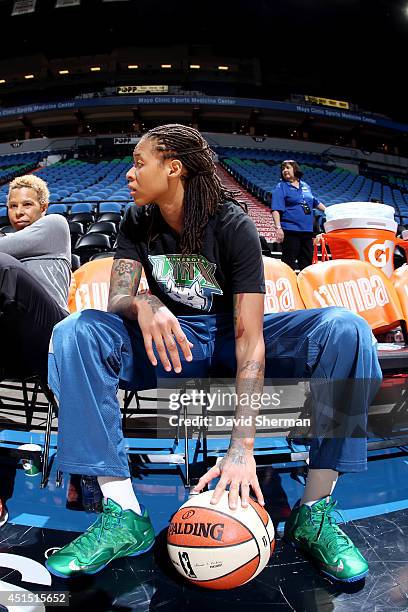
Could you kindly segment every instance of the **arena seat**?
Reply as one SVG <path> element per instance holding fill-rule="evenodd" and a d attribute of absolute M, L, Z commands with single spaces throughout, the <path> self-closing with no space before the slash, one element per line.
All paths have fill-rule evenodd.
<path fill-rule="evenodd" d="M 343 260 L 339 259 L 315 264 L 307 267 L 299 273 L 297 280 L 301 296 L 307 308 L 316 308 L 332 306 L 343 306 L 362 316 L 370 325 L 374 334 L 378 335 L 401 326 L 406 345 L 408 340 L 406 319 L 397 292 L 392 283 L 382 272 L 367 262 L 356 260 Z M 388 351 L 379 344 L 379 361 L 384 372 L 395 368 L 397 363 L 399 368 L 407 369 L 408 364 L 408 348 L 396 344 L 395 349 Z"/>
<path fill-rule="evenodd" d="M 395 270 L 392 275 L 391 280 L 396 290 L 399 297 L 402 309 L 405 318 L 408 322 L 408 264 L 405 264 Z"/>
<path fill-rule="evenodd" d="M 75 246 L 79 238 L 80 237 L 85 234 L 85 230 L 83 224 L 77 221 L 70 221 L 68 222 L 71 240 L 71 251 L 74 251 Z"/>
<path fill-rule="evenodd" d="M 68 303 L 70 313 L 76 312 L 88 308 L 93 308 L 106 311 L 108 301 L 110 277 L 113 263 L 113 257 L 106 257 L 87 262 L 73 273 Z M 143 292 L 148 290 L 148 284 L 143 271 L 139 286 L 139 292 Z"/>
<path fill-rule="evenodd" d="M 68 209 L 66 204 L 60 203 L 49 204 L 47 211 L 46 212 L 47 215 L 52 214 L 59 214 L 64 216 L 68 215 L 67 214 Z"/>
<path fill-rule="evenodd" d="M 108 213 L 121 213 L 122 208 L 122 204 L 118 202 L 113 201 L 111 202 L 102 202 L 99 207 L 99 214 Z"/>
<path fill-rule="evenodd" d="M 374 332 L 378 333 L 392 329 L 404 320 L 400 304 L 394 288 L 390 281 L 377 268 L 366 262 L 358 260 L 346 260 L 338 259 L 309 266 L 300 272 L 297 279 L 301 296 L 307 308 L 315 308 L 333 306 L 343 306 L 364 317 L 370 325 Z"/>
<path fill-rule="evenodd" d="M 268 257 L 263 257 L 265 280 L 265 286 L 266 292 L 264 300 L 264 314 L 283 312 L 287 312 L 299 309 L 304 309 L 305 307 L 299 292 L 296 274 L 287 264 L 279 260 Z"/>
<path fill-rule="evenodd" d="M 117 235 L 117 227 L 115 223 L 111 221 L 97 221 L 88 227 L 88 231 L 87 229 L 86 235 L 97 233 L 103 234 L 108 236 L 112 247 L 114 243 Z"/>
<path fill-rule="evenodd" d="M 97 221 L 112 221 L 118 225 L 121 220 L 122 216 L 122 204 L 118 202 L 101 202 L 99 207 L 99 211 L 97 217 Z"/>
<path fill-rule="evenodd" d="M 74 252 L 80 256 L 81 264 L 85 263 L 89 260 L 90 256 L 96 253 L 106 252 L 112 250 L 111 240 L 106 234 L 98 233 L 93 233 L 89 234 L 86 234 L 80 237 L 75 247 Z"/>
<path fill-rule="evenodd" d="M 6 206 L 0 206 L 0 228 L 9 225 L 8 210 Z"/>

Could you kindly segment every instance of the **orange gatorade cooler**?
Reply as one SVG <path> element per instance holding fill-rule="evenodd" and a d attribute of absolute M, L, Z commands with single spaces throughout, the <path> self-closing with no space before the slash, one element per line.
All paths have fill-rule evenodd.
<path fill-rule="evenodd" d="M 408 242 L 396 238 L 397 223 L 394 219 L 394 208 L 385 204 L 368 202 L 349 202 L 333 205 L 326 208 L 325 234 L 321 235 L 329 247 L 333 259 L 359 259 L 379 268 L 390 278 L 394 270 L 393 257 L 396 245 L 400 246 L 407 252 Z"/>

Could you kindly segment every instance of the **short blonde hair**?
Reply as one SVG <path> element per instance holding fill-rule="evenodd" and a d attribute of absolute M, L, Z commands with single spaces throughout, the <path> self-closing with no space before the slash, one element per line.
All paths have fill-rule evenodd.
<path fill-rule="evenodd" d="M 40 205 L 48 205 L 50 195 L 47 184 L 46 182 L 36 175 L 31 174 L 29 175 L 24 175 L 16 178 L 11 181 L 9 185 L 9 189 L 7 201 L 9 201 L 11 192 L 13 189 L 26 188 L 30 188 L 36 191 L 38 196 L 38 200 Z"/>

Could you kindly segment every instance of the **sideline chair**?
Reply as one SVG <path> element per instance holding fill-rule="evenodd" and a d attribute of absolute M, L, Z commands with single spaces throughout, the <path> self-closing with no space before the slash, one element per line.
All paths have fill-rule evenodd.
<path fill-rule="evenodd" d="M 307 267 L 299 273 L 297 280 L 301 296 L 307 308 L 323 308 L 331 306 L 342 306 L 362 316 L 368 323 L 375 334 L 383 333 L 401 326 L 405 341 L 407 345 L 407 328 L 406 323 L 397 292 L 390 280 L 377 268 L 366 262 L 358 260 L 343 260 L 339 259 L 315 264 Z"/>
<path fill-rule="evenodd" d="M 290 266 L 279 260 L 264 256 L 263 258 L 266 294 L 264 300 L 264 314 L 283 312 L 289 312 L 294 310 L 305 309 L 305 306 L 300 294 L 297 283 L 297 278 L 295 273 Z"/>

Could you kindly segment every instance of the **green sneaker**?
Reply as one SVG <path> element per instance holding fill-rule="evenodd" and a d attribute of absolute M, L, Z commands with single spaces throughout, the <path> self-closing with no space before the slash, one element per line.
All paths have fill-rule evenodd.
<path fill-rule="evenodd" d="M 146 509 L 141 516 L 130 510 L 122 510 L 121 506 L 110 499 L 103 499 L 103 511 L 94 524 L 89 527 L 86 532 L 48 558 L 45 564 L 47 568 L 52 574 L 64 578 L 86 574 L 94 574 L 102 570 L 114 559 L 142 554 L 153 547 L 155 539 L 154 531 Z"/>
<path fill-rule="evenodd" d="M 350 539 L 337 525 L 331 512 L 337 504 L 328 497 L 320 500 L 311 506 L 303 505 L 293 510 L 285 526 L 285 538 L 301 551 L 307 553 L 316 563 L 322 572 L 339 581 L 352 582 L 360 580 L 368 574 L 368 564 L 366 560 Z"/>

